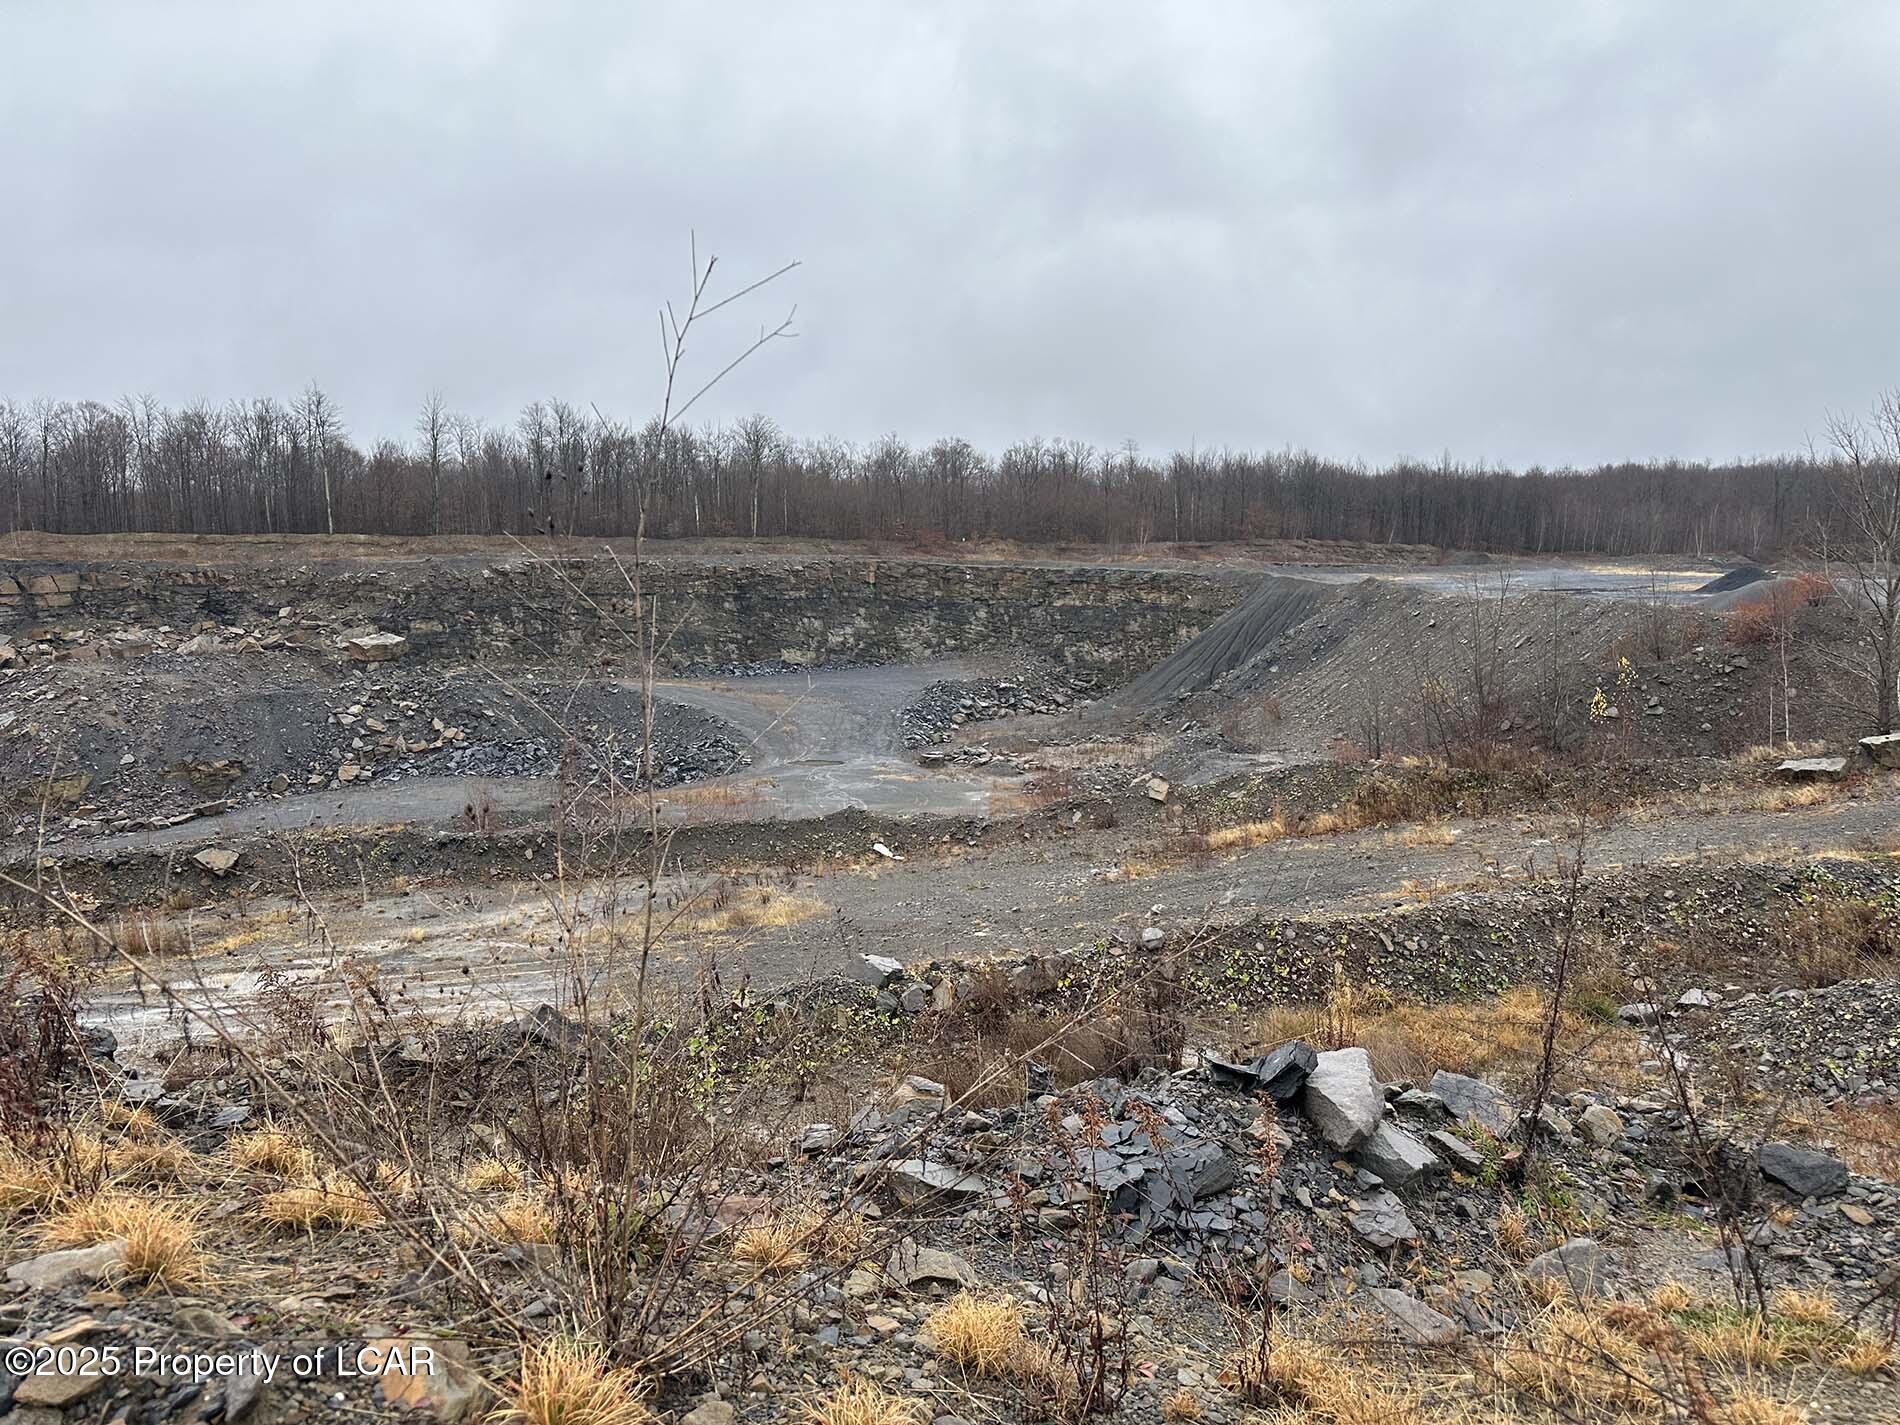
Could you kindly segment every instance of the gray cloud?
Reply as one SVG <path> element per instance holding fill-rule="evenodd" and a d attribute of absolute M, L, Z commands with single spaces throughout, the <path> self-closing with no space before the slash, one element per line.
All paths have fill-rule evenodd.
<path fill-rule="evenodd" d="M 491 420 L 552 394 L 639 416 L 657 400 L 656 302 L 684 288 L 690 227 L 736 280 L 798 256 L 803 269 L 720 325 L 697 355 L 709 363 L 797 300 L 802 339 L 769 352 L 696 412 L 710 418 L 763 409 L 796 434 L 1081 438 L 1102 446 L 1301 445 L 1376 461 L 1403 454 L 1545 464 L 1670 454 L 1717 457 L 1798 447 L 1830 407 L 1858 407 L 1900 375 L 1892 334 L 1900 284 L 1890 245 L 1900 214 L 1900 12 L 1882 3 L 1522 4 L 713 4 L 111 5 L 0 0 L 0 162 L 9 194 L 0 235 L 0 395 L 211 397 L 292 392 L 314 378 L 335 394 L 357 437 L 405 436 L 424 390 Z"/>

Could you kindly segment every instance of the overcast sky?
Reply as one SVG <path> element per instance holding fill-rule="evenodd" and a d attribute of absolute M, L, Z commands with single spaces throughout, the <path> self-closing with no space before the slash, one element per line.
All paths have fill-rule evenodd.
<path fill-rule="evenodd" d="M 706 375 L 796 301 L 800 339 L 759 353 L 694 418 L 764 411 L 796 435 L 1083 439 L 1097 445 L 1301 447 L 1378 462 L 1401 455 L 1548 464 L 1671 454 L 1715 458 L 1798 448 L 1831 407 L 1859 410 L 1900 376 L 1900 8 L 1889 0 L 1744 3 L 1107 3 L 621 4 L 0 0 L 0 397 L 156 395 L 170 402 L 328 388 L 357 438 L 408 437 L 423 392 L 494 422 L 547 395 L 640 417 L 659 399 L 656 303 L 686 289 L 690 228 L 735 283 L 796 257 L 804 267 L 717 320 L 693 355 Z"/>

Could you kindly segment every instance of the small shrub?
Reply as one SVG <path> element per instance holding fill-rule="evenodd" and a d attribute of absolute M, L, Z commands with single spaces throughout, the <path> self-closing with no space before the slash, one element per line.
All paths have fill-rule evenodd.
<path fill-rule="evenodd" d="M 1738 605 L 1728 610 L 1723 620 L 1724 640 L 1731 645 L 1746 646 L 1764 643 L 1771 637 L 1776 623 L 1776 612 L 1772 602 L 1767 597 Z"/>

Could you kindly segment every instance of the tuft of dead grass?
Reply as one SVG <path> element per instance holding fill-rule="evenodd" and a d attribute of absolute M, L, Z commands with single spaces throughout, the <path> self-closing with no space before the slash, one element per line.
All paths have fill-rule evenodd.
<path fill-rule="evenodd" d="M 648 1425 L 657 1419 L 646 1402 L 646 1393 L 634 1373 L 610 1366 L 601 1348 L 569 1338 L 556 1338 L 531 1344 L 523 1350 L 516 1377 L 503 1388 L 504 1405 L 489 1418 L 496 1425 Z"/>
<path fill-rule="evenodd" d="M 274 1127 L 266 1127 L 232 1137 L 225 1145 L 224 1154 L 232 1166 L 242 1171 L 266 1174 L 292 1181 L 302 1181 L 315 1176 L 317 1158 L 313 1148 L 298 1134 Z"/>
<path fill-rule="evenodd" d="M 1810 1417 L 1805 1409 L 1778 1397 L 1749 1389 L 1732 1396 L 1729 1401 L 1718 1408 L 1715 1418 L 1719 1425 L 1806 1425 Z"/>
<path fill-rule="evenodd" d="M 1350 1359 L 1339 1351 L 1309 1337 L 1275 1333 L 1267 1355 L 1267 1385 L 1283 1399 L 1302 1408 L 1310 1416 L 1331 1425 L 1426 1425 L 1426 1416 L 1405 1388 L 1369 1361 Z"/>
<path fill-rule="evenodd" d="M 1185 1387 L 1174 1392 L 1163 1401 L 1161 1411 L 1163 1420 L 1171 1425 L 1193 1425 L 1204 1418 L 1205 1413 L 1197 1397 Z"/>
<path fill-rule="evenodd" d="M 783 1216 L 743 1227 L 735 1238 L 731 1251 L 733 1260 L 765 1272 L 782 1273 L 800 1270 L 810 1262 L 810 1255 L 806 1245 L 807 1232 L 803 1224 Z"/>
<path fill-rule="evenodd" d="M 65 1184 L 60 1174 L 47 1163 L 29 1156 L 10 1144 L 0 1140 L 0 1216 L 46 1212 L 56 1205 L 65 1191 Z"/>
<path fill-rule="evenodd" d="M 735 894 L 729 903 L 683 917 L 676 928 L 694 934 L 715 934 L 746 930 L 789 927 L 824 915 L 828 908 L 822 900 L 763 887 Z"/>
<path fill-rule="evenodd" d="M 516 1192 L 498 1202 L 475 1206 L 458 1227 L 457 1235 L 465 1242 L 490 1242 L 507 1245 L 553 1243 L 557 1224 L 553 1213 L 544 1197 L 530 1193 Z"/>
<path fill-rule="evenodd" d="M 167 1200 L 112 1191 L 74 1200 L 44 1222 L 40 1233 L 47 1245 L 57 1248 L 90 1247 L 113 1241 L 125 1242 L 124 1274 L 135 1281 L 175 1288 L 189 1288 L 203 1284 L 210 1277 L 207 1257 L 199 1242 L 196 1216 L 182 1205 Z"/>
<path fill-rule="evenodd" d="M 901 1395 L 863 1377 L 850 1377 L 825 1395 L 801 1405 L 797 1418 L 809 1425 L 918 1425 L 926 1416 L 925 1404 L 917 1398 Z"/>
<path fill-rule="evenodd" d="M 521 1172 L 514 1164 L 497 1157 L 477 1158 L 468 1164 L 463 1174 L 463 1186 L 471 1192 L 514 1191 L 521 1186 Z"/>
<path fill-rule="evenodd" d="M 351 1182 L 322 1181 L 283 1188 L 267 1193 L 259 1200 L 258 1209 L 263 1220 L 275 1226 L 311 1231 L 318 1228 L 341 1229 L 367 1225 L 378 1220 L 379 1214 L 372 1200 Z"/>
<path fill-rule="evenodd" d="M 1212 830 L 1200 834 L 1195 839 L 1202 848 L 1210 852 L 1247 849 L 1283 840 L 1291 833 L 1287 820 L 1276 810 L 1270 818 Z"/>
<path fill-rule="evenodd" d="M 925 1325 L 936 1355 L 978 1375 L 998 1376 L 1011 1373 L 1019 1366 L 1028 1343 L 1020 1303 L 1005 1299 L 984 1297 L 964 1290 L 928 1316 Z"/>
<path fill-rule="evenodd" d="M 152 1186 L 185 1183 L 193 1180 L 198 1176 L 199 1160 L 188 1148 L 174 1138 L 124 1139 L 107 1150 L 106 1164 L 113 1181 L 131 1186 Z"/>
<path fill-rule="evenodd" d="M 802 1269 L 816 1259 L 836 1265 L 851 1264 L 861 1253 L 868 1233 L 863 1218 L 852 1212 L 826 1212 L 802 1205 L 790 1207 L 758 1222 L 746 1224 L 736 1235 L 730 1252 L 734 1260 L 766 1272 L 783 1273 Z"/>

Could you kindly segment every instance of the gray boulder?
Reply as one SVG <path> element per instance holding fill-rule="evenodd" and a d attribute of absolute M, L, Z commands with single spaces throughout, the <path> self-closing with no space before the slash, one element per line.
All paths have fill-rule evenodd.
<path fill-rule="evenodd" d="M 1367 1194 L 1358 1200 L 1348 1219 L 1352 1230 L 1374 1248 L 1384 1249 L 1418 1241 L 1419 1233 L 1400 1199 L 1388 1190 L 1380 1189 Z"/>
<path fill-rule="evenodd" d="M 93 1246 L 50 1252 L 8 1266 L 5 1275 L 8 1283 L 35 1291 L 55 1291 L 74 1284 L 100 1281 L 118 1269 L 125 1261 L 127 1245 L 122 1239 Z"/>
<path fill-rule="evenodd" d="M 1586 1138 L 1596 1146 L 1603 1147 L 1617 1143 L 1622 1138 L 1625 1126 L 1621 1117 L 1612 1109 L 1602 1104 L 1592 1104 L 1583 1111 L 1578 1120 L 1578 1126 Z"/>
<path fill-rule="evenodd" d="M 1859 747 L 1876 765 L 1891 769 L 1900 768 L 1900 732 L 1866 737 L 1859 740 Z"/>
<path fill-rule="evenodd" d="M 916 1208 L 928 1203 L 945 1205 L 964 1204 L 989 1198 L 991 1186 L 987 1179 L 949 1166 L 920 1159 L 909 1159 L 893 1163 L 890 1172 L 891 1185 L 901 1204 L 907 1208 Z"/>
<path fill-rule="evenodd" d="M 1428 1135 L 1430 1146 L 1460 1172 L 1474 1175 L 1480 1172 L 1484 1165 L 1483 1155 L 1467 1141 L 1448 1131 L 1436 1130 Z"/>
<path fill-rule="evenodd" d="M 883 956 L 863 954 L 852 964 L 852 974 L 857 981 L 875 988 L 885 988 L 903 975 L 903 967 L 900 961 Z"/>
<path fill-rule="evenodd" d="M 968 1261 L 955 1253 L 923 1246 L 906 1238 L 894 1246 L 888 1259 L 886 1272 L 889 1279 L 912 1291 L 936 1287 L 955 1289 L 978 1286 L 981 1278 Z"/>
<path fill-rule="evenodd" d="M 1785 1143 L 1764 1144 L 1759 1151 L 1758 1162 L 1762 1175 L 1803 1197 L 1830 1197 L 1846 1190 L 1850 1174 L 1844 1163 L 1826 1153 Z"/>
<path fill-rule="evenodd" d="M 1563 1282 L 1578 1296 L 1599 1294 L 1603 1284 L 1603 1255 L 1601 1247 L 1594 1239 L 1578 1236 L 1532 1259 L 1524 1269 L 1525 1277 Z"/>
<path fill-rule="evenodd" d="M 1776 774 L 1784 780 L 1800 782 L 1821 780 L 1836 781 L 1843 779 L 1846 775 L 1848 760 L 1845 756 L 1788 759 L 1777 765 Z"/>
<path fill-rule="evenodd" d="M 1427 1090 L 1444 1103 L 1455 1121 L 1480 1125 L 1499 1137 L 1507 1136 L 1515 1126 L 1517 1111 L 1510 1099 L 1499 1090 L 1483 1080 L 1442 1070 L 1435 1071 Z"/>
<path fill-rule="evenodd" d="M 1373 1288 L 1369 1294 L 1406 1340 L 1418 1345 L 1435 1346 L 1448 1344 L 1461 1334 L 1462 1328 L 1458 1322 L 1402 1291 L 1390 1288 Z"/>
<path fill-rule="evenodd" d="M 1382 1122 L 1358 1152 L 1358 1163 L 1376 1174 L 1388 1185 L 1395 1188 L 1407 1187 L 1420 1177 L 1442 1173 L 1445 1166 L 1442 1160 L 1412 1134 L 1390 1122 Z"/>
<path fill-rule="evenodd" d="M 1338 1152 L 1351 1152 L 1365 1143 L 1379 1127 L 1383 1115 L 1384 1099 L 1381 1085 L 1373 1073 L 1368 1054 L 1363 1048 L 1349 1048 L 1317 1054 L 1314 1067 L 1304 1083 L 1302 1104 L 1306 1114 L 1325 1141 Z"/>

